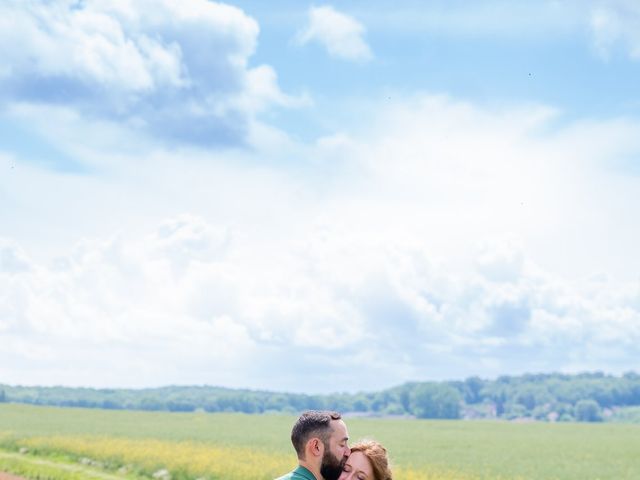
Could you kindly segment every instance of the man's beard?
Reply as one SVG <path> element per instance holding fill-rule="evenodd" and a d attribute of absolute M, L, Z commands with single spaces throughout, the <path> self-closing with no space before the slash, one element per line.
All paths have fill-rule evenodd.
<path fill-rule="evenodd" d="M 325 448 L 320 469 L 320 473 L 325 480 L 337 480 L 341 474 L 346 460 L 344 457 L 340 460 L 327 449 L 329 448 Z"/>

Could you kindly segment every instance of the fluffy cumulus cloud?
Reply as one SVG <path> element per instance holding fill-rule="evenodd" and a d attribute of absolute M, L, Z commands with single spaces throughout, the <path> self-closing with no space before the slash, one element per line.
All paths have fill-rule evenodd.
<path fill-rule="evenodd" d="M 13 273 L 27 271 L 30 269 L 30 263 L 23 250 L 14 243 L 6 240 L 5 238 L 0 241 L 0 269 L 4 271 Z"/>
<path fill-rule="evenodd" d="M 637 247 L 640 225 L 628 220 L 637 207 L 638 175 L 622 175 L 616 159 L 640 152 L 640 125 L 630 120 L 570 121 L 550 132 L 560 113 L 543 106 L 490 109 L 446 97 L 422 94 L 359 107 L 367 121 L 355 132 L 345 128 L 297 150 L 309 162 L 291 169 L 219 155 L 177 151 L 151 155 L 135 165 L 144 174 L 132 174 L 131 161 L 114 164 L 108 178 L 63 174 L 21 165 L 0 179 L 5 208 L 0 211 L 0 344 L 0 375 L 6 382 L 117 385 L 203 383 L 305 391 L 374 389 L 404 381 L 533 371 L 601 369 L 620 371 L 635 367 L 640 331 L 640 284 L 632 274 L 640 269 Z M 48 255 L 37 240 L 46 231 Z M 12 158 L 0 157 L 0 165 L 7 170 Z"/>
<path fill-rule="evenodd" d="M 308 14 L 308 24 L 298 33 L 297 41 L 302 45 L 312 42 L 316 42 L 323 46 L 331 56 L 341 59 L 362 62 L 370 61 L 373 57 L 371 49 L 364 39 L 365 29 L 362 24 L 350 16 L 337 10 L 330 6 L 322 6 L 318 7 L 311 7 Z"/>
<path fill-rule="evenodd" d="M 640 60 L 640 5 L 632 0 L 617 0 L 608 2 L 596 2 L 592 10 L 591 21 L 591 27 L 594 37 L 596 48 L 601 55 L 608 57 L 615 46 L 621 46 L 633 60 Z"/>
<path fill-rule="evenodd" d="M 419 378 L 440 378 L 465 372 L 496 374 L 506 370 L 549 369 L 581 370 L 617 360 L 626 368 L 640 339 L 640 284 L 618 284 L 602 278 L 567 282 L 540 269 L 528 259 L 508 278 L 486 273 L 487 256 L 498 259 L 513 256 L 513 248 L 498 244 L 480 249 L 478 269 L 456 274 L 433 262 L 422 246 L 397 240 L 373 241 L 357 236 L 328 235 L 325 226 L 307 233 L 294 248 L 272 252 L 268 270 L 257 269 L 248 263 L 242 242 L 229 241 L 224 229 L 190 214 L 163 221 L 154 232 L 126 241 L 118 237 L 80 243 L 49 265 L 38 263 L 19 253 L 26 268 L 5 262 L 0 273 L 0 338 L 3 344 L 0 373 L 6 382 L 48 382 L 52 375 L 62 384 L 129 385 L 200 382 L 281 389 L 328 390 L 351 390 Z M 322 376 L 304 379 L 305 372 L 323 372 Z M 279 369 L 277 378 L 264 373 Z"/>
<path fill-rule="evenodd" d="M 87 117 L 110 120 L 175 141 L 209 145 L 242 143 L 256 114 L 271 105 L 292 106 L 297 100 L 284 94 L 279 88 L 275 71 L 269 65 L 249 66 L 249 59 L 255 50 L 259 28 L 257 23 L 238 8 L 205 0 L 177 1 L 173 0 L 151 1 L 144 0 L 65 2 L 4 2 L 0 7 L 0 81 L 3 103 L 21 103 L 72 107 Z"/>

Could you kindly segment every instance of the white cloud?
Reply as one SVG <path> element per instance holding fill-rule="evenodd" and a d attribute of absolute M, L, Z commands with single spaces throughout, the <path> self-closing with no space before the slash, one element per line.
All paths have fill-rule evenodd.
<path fill-rule="evenodd" d="M 500 239 L 497 244 L 492 245 L 488 243 L 483 246 L 480 254 L 477 260 L 477 268 L 487 279 L 495 281 L 513 281 L 521 276 L 524 266 L 524 261 L 523 248 L 518 245 L 517 239 Z"/>
<path fill-rule="evenodd" d="M 297 35 L 297 41 L 302 45 L 312 42 L 317 42 L 324 46 L 330 55 L 337 58 L 364 62 L 372 59 L 373 55 L 369 46 L 363 38 L 365 31 L 364 26 L 353 18 L 329 6 L 311 7 L 309 11 L 309 24 Z"/>
<path fill-rule="evenodd" d="M 176 234 L 170 250 L 165 249 L 167 228 L 196 232 L 220 230 L 197 216 L 184 216 L 162 222 L 155 233 L 126 241 L 116 237 L 103 241 L 82 242 L 53 267 L 38 263 L 28 272 L 0 271 L 0 338 L 4 346 L 2 355 L 13 357 L 0 371 L 7 382 L 57 382 L 99 385 L 140 385 L 139 371 L 145 372 L 145 384 L 199 382 L 281 389 L 353 390 L 418 378 L 441 378 L 476 373 L 487 375 L 532 369 L 575 369 L 597 352 L 600 363 L 606 361 L 601 353 L 614 344 L 621 361 L 629 368 L 639 337 L 638 283 L 625 285 L 602 280 L 595 284 L 563 280 L 537 269 L 531 262 L 514 277 L 494 281 L 472 271 L 451 273 L 446 265 L 435 265 L 424 248 L 389 239 L 369 241 L 364 237 L 326 232 L 323 241 L 316 230 L 304 234 L 315 245 L 305 250 L 269 250 L 258 243 L 231 242 L 224 254 L 202 257 L 202 234 Z M 271 256 L 266 269 L 251 264 L 244 248 L 257 249 Z M 325 379 L 298 377 L 319 366 L 323 365 Z M 190 259 L 179 271 L 173 268 L 176 250 Z M 263 379 L 264 371 L 277 367 L 282 370 L 282 377 Z M 501 255 L 499 248 L 485 247 L 480 257 Z M 41 377 L 43 360 L 57 376 Z M 296 355 L 296 362 L 280 366 L 282 355 Z M 516 350 L 528 351 L 529 359 L 513 359 Z M 104 376 L 107 358 L 119 357 Z M 83 365 L 63 373 L 66 365 Z M 621 286 L 632 294 L 619 296 Z M 477 365 L 493 363 L 491 370 Z M 354 379 L 353 370 L 363 372 Z"/>
<path fill-rule="evenodd" d="M 150 240 L 150 244 L 155 246 L 159 258 L 168 258 L 174 267 L 181 269 L 186 268 L 190 262 L 199 260 L 201 261 L 214 260 L 223 254 L 229 241 L 229 232 L 223 228 L 215 229 L 198 218 L 187 214 L 182 216 L 164 221 Z"/>
<path fill-rule="evenodd" d="M 640 60 L 640 5 L 632 0 L 617 0 L 606 2 L 597 2 L 592 10 L 591 21 L 591 27 L 597 51 L 606 58 L 610 55 L 611 50 L 618 44 L 622 45 L 632 59 Z"/>
<path fill-rule="evenodd" d="M 29 271 L 31 267 L 31 263 L 23 250 L 13 242 L 8 241 L 4 239 L 0 239 L 0 271 L 3 271 L 11 273 L 17 273 Z"/>
<path fill-rule="evenodd" d="M 611 160 L 640 150 L 638 125 L 628 120 L 577 121 L 549 131 L 559 113 L 540 105 L 492 110 L 442 96 L 418 95 L 402 99 L 373 105 L 356 132 L 340 131 L 307 145 L 294 145 L 299 157 L 312 159 L 291 169 L 264 161 L 263 153 L 207 154 L 193 150 L 143 151 L 140 160 L 122 151 L 105 176 L 68 175 L 17 165 L 10 175 L 0 176 L 0 189 L 7 205 L 0 212 L 3 240 L 0 279 L 0 342 L 7 346 L 0 354 L 0 374 L 7 382 L 139 385 L 141 371 L 149 384 L 202 383 L 313 391 L 370 389 L 407 380 L 515 373 L 527 370 L 632 369 L 640 335 L 640 286 L 637 280 L 639 227 L 634 219 L 639 179 L 612 168 Z M 0 156 L 0 168 L 7 172 L 12 158 Z M 43 358 L 50 367 L 42 374 Z"/>
<path fill-rule="evenodd" d="M 384 95 L 389 101 L 360 104 L 353 100 L 328 119 L 312 119 L 336 130 L 305 145 L 257 119 L 274 106 L 295 107 L 310 102 L 281 92 L 276 71 L 268 65 L 251 66 L 259 25 L 238 8 L 206 1 L 144 1 L 12 2 L 0 5 L 0 46 L 22 46 L 0 50 L 0 84 L 5 118 L 27 126 L 72 157 L 82 159 L 85 171 L 65 174 L 36 168 L 18 154 L 0 157 L 0 317 L 0 377 L 9 382 L 120 385 L 200 383 L 314 391 L 370 389 L 410 380 L 498 374 L 532 370 L 626 369 L 635 367 L 640 330 L 640 270 L 638 210 L 639 176 L 623 172 L 620 164 L 640 153 L 640 124 L 631 118 L 566 120 L 557 109 L 538 105 L 492 108 L 437 95 Z M 372 58 L 362 24 L 329 6 L 310 9 L 308 26 L 297 38 L 303 44 L 318 42 L 335 57 L 363 62 Z M 425 28 L 488 35 L 518 36 L 526 22 L 529 36 L 541 23 L 530 21 L 529 6 L 503 12 L 504 2 L 494 2 L 472 13 L 434 15 Z M 619 42 L 635 56 L 635 5 L 609 2 L 596 11 L 594 29 L 604 52 Z M 537 12 L 563 33 L 566 15 L 547 14 L 580 10 L 573 4 L 550 2 Z M 254 150 L 211 151 L 186 145 L 236 143 L 249 142 Z M 414 12 L 406 11 L 383 22 L 403 24 Z M 139 132 L 161 135 L 171 146 L 143 136 Z M 336 120 L 351 109 L 352 126 Z M 423 17 L 407 27 L 423 28 Z M 364 11 L 355 15 L 370 27 Z"/>
<path fill-rule="evenodd" d="M 0 77 L 5 102 L 59 105 L 74 108 L 86 116 L 124 123 L 128 127 L 157 134 L 160 138 L 207 145 L 243 143 L 257 113 L 270 106 L 294 106 L 301 102 L 278 89 L 276 73 L 267 65 L 249 67 L 249 59 L 255 50 L 259 28 L 257 23 L 238 8 L 205 0 L 174 1 L 127 0 L 123 1 L 53 2 L 9 2 L 0 7 L 0 62 L 5 66 Z"/>

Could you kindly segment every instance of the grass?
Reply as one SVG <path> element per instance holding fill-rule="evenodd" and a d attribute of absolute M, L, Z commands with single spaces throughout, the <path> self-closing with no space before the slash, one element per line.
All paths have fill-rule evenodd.
<path fill-rule="evenodd" d="M 98 469 L 85 467 L 62 460 L 35 458 L 21 454 L 12 453 L 0 450 L 0 471 L 6 471 L 29 478 L 42 479 L 69 480 L 136 480 L 136 476 L 123 474 L 117 475 L 112 475 Z"/>
<path fill-rule="evenodd" d="M 640 424 L 640 406 L 632 406 L 630 407 L 623 407 L 616 410 L 612 416 L 609 421 L 616 422 L 633 423 Z"/>
<path fill-rule="evenodd" d="M 7 404 L 0 406 L 0 447 L 15 451 L 24 446 L 41 458 L 51 458 L 76 463 L 84 457 L 100 460 L 104 469 L 115 471 L 123 466 L 137 475 L 149 477 L 160 468 L 168 468 L 176 478 L 241 479 L 271 479 L 289 470 L 296 461 L 288 438 L 294 417 L 275 415 L 252 416 L 239 414 L 167 413 L 72 409 Z M 368 437 L 381 441 L 389 450 L 398 480 L 507 479 L 534 480 L 572 480 L 637 479 L 640 468 L 640 425 L 608 424 L 566 424 L 403 420 L 354 418 L 346 420 L 353 439 Z"/>

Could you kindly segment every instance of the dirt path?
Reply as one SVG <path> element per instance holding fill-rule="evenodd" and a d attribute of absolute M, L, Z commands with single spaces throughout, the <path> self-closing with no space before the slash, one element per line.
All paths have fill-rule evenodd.
<path fill-rule="evenodd" d="M 28 480 L 23 477 L 21 477 L 7 473 L 3 472 L 0 472 L 0 480 Z"/>
<path fill-rule="evenodd" d="M 88 478 L 92 478 L 98 480 L 123 480 L 122 476 L 111 474 L 97 470 L 92 469 L 79 465 L 56 462 L 44 459 L 30 457 L 21 454 L 5 452 L 0 452 L 0 457 L 19 459 L 23 462 L 35 465 L 41 465 L 55 468 L 61 470 L 80 473 L 84 475 Z M 0 473 L 0 480 L 27 480 L 26 478 L 4 473 Z"/>

